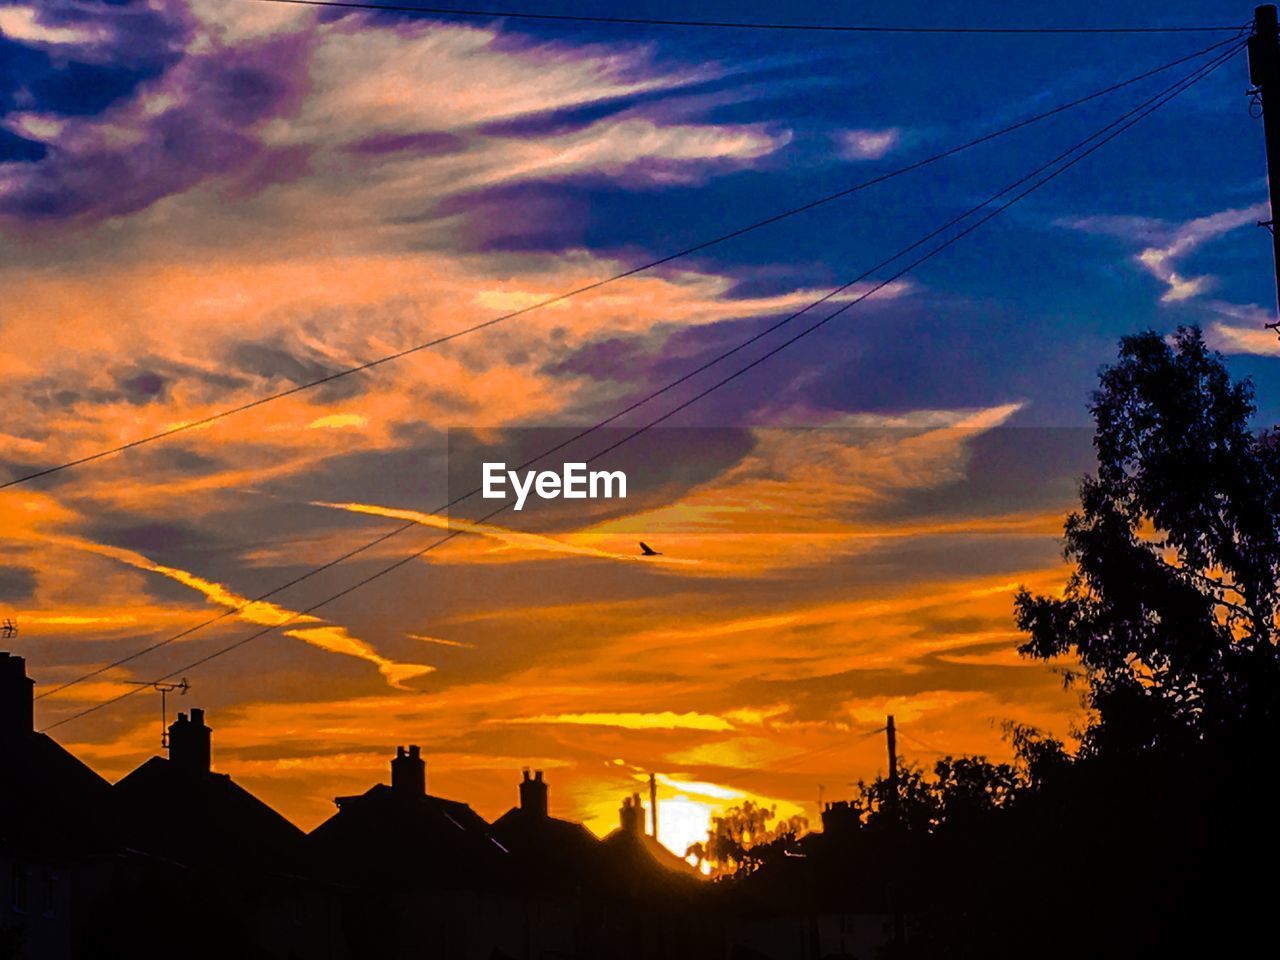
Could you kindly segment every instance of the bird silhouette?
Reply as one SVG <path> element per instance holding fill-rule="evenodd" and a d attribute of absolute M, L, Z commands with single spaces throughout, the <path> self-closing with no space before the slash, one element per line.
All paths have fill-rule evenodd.
<path fill-rule="evenodd" d="M 642 541 L 638 543 L 642 552 L 642 556 L 646 557 L 657 556 L 662 556 L 662 553 L 654 550 L 648 545 Z"/>

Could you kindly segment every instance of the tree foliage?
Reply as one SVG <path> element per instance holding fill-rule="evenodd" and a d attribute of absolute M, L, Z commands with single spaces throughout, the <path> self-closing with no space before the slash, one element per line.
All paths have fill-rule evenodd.
<path fill-rule="evenodd" d="M 1047 768 L 1044 756 L 1060 757 L 1067 762 L 1060 742 L 1042 736 L 1030 728 L 1016 728 L 1012 739 L 1018 758 L 1015 763 L 994 763 L 982 756 L 943 757 L 935 763 L 931 775 L 919 767 L 909 766 L 899 771 L 895 788 L 887 776 L 857 782 L 853 804 L 862 825 L 868 829 L 902 829 L 919 833 L 950 829 L 968 829 L 993 812 L 1008 808 L 1023 793 L 1035 788 Z"/>
<path fill-rule="evenodd" d="M 696 857 L 699 863 L 709 865 L 713 876 L 723 876 L 735 873 L 751 873 L 774 857 L 785 855 L 785 849 L 806 833 L 808 828 L 807 818 L 797 815 L 777 820 L 776 807 L 766 807 L 748 799 L 713 817 L 707 841 L 689 846 L 685 857 Z"/>
<path fill-rule="evenodd" d="M 938 806 L 936 793 L 921 768 L 909 766 L 899 770 L 896 785 L 887 776 L 879 776 L 870 781 L 860 780 L 856 783 L 853 804 L 865 826 L 875 828 L 897 825 L 916 830 L 929 830 L 937 822 Z"/>
<path fill-rule="evenodd" d="M 1080 484 L 1080 509 L 1069 516 L 1065 528 L 1065 554 L 1076 566 L 1062 597 L 1035 596 L 1024 590 L 1017 596 L 1017 624 L 1030 635 L 1020 651 L 1035 658 L 1075 657 L 1088 683 L 1087 698 L 1096 718 L 1085 738 L 1085 750 L 1140 750 L 1191 742 L 1246 723 L 1274 723 L 1278 672 L 1276 650 L 1277 579 L 1280 574 L 1280 447 L 1273 432 L 1253 433 L 1250 422 L 1255 410 L 1251 383 L 1231 380 L 1220 356 L 1207 348 L 1198 329 L 1180 329 L 1170 340 L 1150 332 L 1123 339 L 1118 362 L 1104 370 L 1092 401 L 1098 470 Z"/>

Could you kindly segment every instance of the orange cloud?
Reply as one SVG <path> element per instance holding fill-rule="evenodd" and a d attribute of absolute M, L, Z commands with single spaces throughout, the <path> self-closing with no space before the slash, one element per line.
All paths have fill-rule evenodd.
<path fill-rule="evenodd" d="M 619 727 L 624 729 L 643 730 L 664 730 L 679 729 L 713 731 L 727 731 L 733 729 L 733 725 L 723 718 L 694 712 L 676 713 L 669 710 L 657 713 L 615 712 L 595 712 L 591 713 L 543 715 L 510 719 L 507 723 L 534 724 L 562 724 Z"/>
<path fill-rule="evenodd" d="M 81 538 L 50 536 L 49 541 L 103 556 L 146 572 L 160 575 L 197 591 L 211 603 L 236 612 L 235 617 L 248 623 L 270 627 L 282 627 L 292 623 L 304 625 L 285 630 L 284 634 L 329 652 L 358 658 L 374 664 L 392 686 L 403 687 L 408 680 L 430 673 L 434 668 L 427 665 L 397 662 L 383 656 L 369 643 L 351 635 L 343 626 L 321 624 L 319 618 L 294 611 L 271 602 L 254 600 L 240 595 L 225 586 L 180 569 L 156 563 L 138 552 L 89 541 Z"/>

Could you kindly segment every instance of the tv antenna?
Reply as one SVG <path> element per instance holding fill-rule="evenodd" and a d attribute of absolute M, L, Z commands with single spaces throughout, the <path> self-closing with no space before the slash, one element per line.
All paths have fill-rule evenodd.
<path fill-rule="evenodd" d="M 16 621 L 12 618 L 5 618 L 0 625 L 0 639 L 11 639 L 17 635 L 19 631 Z"/>
<path fill-rule="evenodd" d="M 155 681 L 125 681 L 125 683 L 136 686 L 153 688 L 160 693 L 162 710 L 161 743 L 162 749 L 168 749 L 167 697 L 169 693 L 177 692 L 184 696 L 191 686 L 188 681 L 184 676 L 179 682 L 170 683 Z"/>

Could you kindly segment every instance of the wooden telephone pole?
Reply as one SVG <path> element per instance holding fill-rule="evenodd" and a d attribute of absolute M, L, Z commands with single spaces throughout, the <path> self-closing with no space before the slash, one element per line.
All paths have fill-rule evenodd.
<path fill-rule="evenodd" d="M 658 838 L 658 804 L 656 775 L 650 772 L 649 777 L 650 804 L 652 827 L 652 836 L 656 841 Z"/>
<path fill-rule="evenodd" d="M 1249 76 L 1253 88 L 1250 92 L 1261 106 L 1266 152 L 1271 219 L 1261 225 L 1267 226 L 1272 236 L 1274 265 L 1277 288 L 1277 304 L 1280 311 L 1280 234 L 1276 231 L 1275 220 L 1277 206 L 1280 202 L 1280 27 L 1277 20 L 1277 8 L 1274 4 L 1256 7 L 1253 32 L 1248 41 Z M 1280 317 L 1269 328 L 1280 332 Z"/>
<path fill-rule="evenodd" d="M 902 825 L 900 818 L 900 790 L 896 744 L 896 731 L 894 715 L 887 715 L 885 730 L 889 768 L 888 778 L 889 794 L 887 801 L 895 830 L 901 829 Z M 886 885 L 886 896 L 887 904 L 892 920 L 895 943 L 901 948 L 905 940 L 905 920 L 901 902 L 901 894 L 895 879 L 899 868 L 895 866 Z M 903 838 L 898 834 L 899 842 Z"/>
<path fill-rule="evenodd" d="M 887 745 L 889 769 L 888 775 L 889 791 L 888 803 L 891 804 L 894 815 L 898 813 L 899 793 L 898 768 L 896 750 L 896 732 L 894 716 L 888 715 L 885 729 Z"/>

